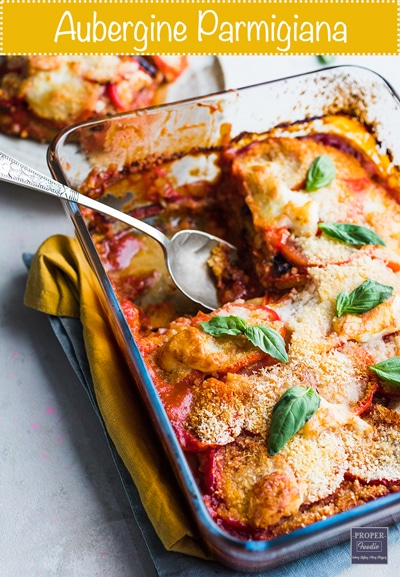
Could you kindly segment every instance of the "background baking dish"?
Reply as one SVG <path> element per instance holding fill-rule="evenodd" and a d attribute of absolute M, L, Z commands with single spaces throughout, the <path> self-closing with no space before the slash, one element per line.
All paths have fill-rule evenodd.
<path fill-rule="evenodd" d="M 205 148 L 218 146 L 228 133 L 234 137 L 244 132 L 264 132 L 277 125 L 342 112 L 355 116 L 369 127 L 379 143 L 382 152 L 387 153 L 395 166 L 400 165 L 400 145 L 397 140 L 400 130 L 400 101 L 389 84 L 378 75 L 367 69 L 350 66 L 341 66 L 258 85 L 115 116 L 108 119 L 78 124 L 61 132 L 49 147 L 48 164 L 54 177 L 74 188 L 78 188 L 93 167 L 105 170 L 111 162 L 120 168 L 129 163 L 141 163 L 148 157 L 173 155 L 191 159 L 190 152 L 195 147 Z M 387 525 L 400 519 L 400 495 L 393 494 L 270 541 L 245 541 L 234 538 L 222 530 L 213 522 L 204 505 L 203 500 L 135 343 L 110 282 L 78 207 L 73 203 L 68 203 L 68 209 L 84 252 L 98 279 L 104 304 L 154 426 L 159 435 L 193 515 L 202 539 L 217 559 L 233 569 L 251 572 L 275 567 L 347 539 L 351 527 L 363 525 Z M 185 179 L 190 172 L 182 161 L 179 179 Z M 207 164 L 201 168 L 205 178 L 209 168 Z"/>

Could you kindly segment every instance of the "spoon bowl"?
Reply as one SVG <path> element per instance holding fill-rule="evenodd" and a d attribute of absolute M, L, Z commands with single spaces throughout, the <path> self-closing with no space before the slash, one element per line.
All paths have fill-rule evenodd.
<path fill-rule="evenodd" d="M 163 250 L 167 268 L 172 280 L 177 287 L 185 296 L 206 309 L 213 310 L 219 307 L 216 283 L 208 263 L 213 249 L 219 245 L 225 245 L 232 251 L 237 251 L 231 244 L 219 238 L 202 231 L 194 230 L 183 230 L 176 233 L 173 237 L 169 238 L 157 229 L 142 221 L 108 205 L 90 198 L 47 176 L 12 157 L 0 151 L 0 180 L 16 184 L 54 196 L 84 206 L 120 221 L 146 234 L 158 242 Z"/>

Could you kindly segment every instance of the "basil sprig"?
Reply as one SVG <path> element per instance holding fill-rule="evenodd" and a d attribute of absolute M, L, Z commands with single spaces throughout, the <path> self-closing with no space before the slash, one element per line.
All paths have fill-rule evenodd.
<path fill-rule="evenodd" d="M 318 228 L 323 231 L 324 234 L 330 237 L 341 241 L 351 245 L 377 245 L 386 246 L 384 241 L 372 230 L 362 226 L 348 223 L 323 222 L 318 224 Z"/>
<path fill-rule="evenodd" d="M 400 357 L 396 356 L 398 357 L 393 357 L 369 367 L 373 371 L 383 380 L 395 385 L 400 385 Z"/>
<path fill-rule="evenodd" d="M 334 62 L 335 58 L 335 56 L 331 55 L 317 55 L 317 58 L 320 64 L 327 65 L 328 65 Z"/>
<path fill-rule="evenodd" d="M 269 454 L 272 456 L 279 452 L 283 447 L 305 424 L 315 413 L 320 405 L 320 397 L 313 387 L 292 386 L 280 398 L 273 408 L 268 445 Z"/>
<path fill-rule="evenodd" d="M 285 347 L 285 342 L 281 335 L 274 329 L 270 327 L 262 325 L 250 326 L 243 318 L 233 315 L 228 316 L 214 316 L 208 321 L 199 323 L 205 332 L 213 336 L 217 337 L 229 335 L 244 335 L 253 344 L 272 357 L 285 363 L 288 362 L 288 356 Z"/>
<path fill-rule="evenodd" d="M 369 278 L 350 293 L 343 291 L 337 296 L 336 301 L 337 316 L 340 317 L 345 313 L 352 314 L 361 314 L 374 308 L 385 301 L 392 296 L 393 291 L 393 287 L 385 285 L 370 279 Z"/>
<path fill-rule="evenodd" d="M 307 173 L 306 180 L 306 191 L 309 192 L 315 191 L 332 183 L 336 175 L 336 168 L 331 157 L 327 155 L 321 155 L 313 161 Z"/>

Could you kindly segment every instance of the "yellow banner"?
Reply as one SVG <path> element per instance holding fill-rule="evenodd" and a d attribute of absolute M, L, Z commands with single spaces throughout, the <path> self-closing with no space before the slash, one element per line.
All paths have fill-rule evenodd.
<path fill-rule="evenodd" d="M 281 0 L 108 0 L 0 0 L 0 54 L 135 54 L 242 55 L 395 55 L 399 53 L 399 6 L 396 0 L 369 1 L 335 0 Z"/>

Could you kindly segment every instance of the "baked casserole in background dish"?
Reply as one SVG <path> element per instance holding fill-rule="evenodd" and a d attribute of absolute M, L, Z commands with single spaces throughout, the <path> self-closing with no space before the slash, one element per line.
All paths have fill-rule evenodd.
<path fill-rule="evenodd" d="M 0 59 L 0 132 L 9 135 L 48 143 L 60 129 L 76 122 L 140 108 L 154 104 L 159 90 L 165 85 L 174 82 L 187 66 L 187 58 L 183 56 L 114 56 L 104 55 L 88 56 L 70 55 L 34 56 L 5 56 Z"/>
<path fill-rule="evenodd" d="M 250 571 L 273 567 L 346 538 L 349 527 L 366 522 L 394 522 L 400 487 L 400 175 L 391 133 L 400 122 L 399 102 L 386 82 L 368 70 L 352 67 L 336 68 L 154 109 L 139 115 L 118 116 L 118 123 L 81 125 L 62 134 L 50 148 L 50 166 L 57 177 L 96 199 L 111 195 L 123 205 L 123 209 L 171 235 L 181 228 L 199 228 L 228 240 L 238 248 L 238 258 L 217 247 L 210 260 L 222 305 L 215 311 L 198 310 L 175 290 L 165 271 L 161 249 L 153 241 L 100 214 L 69 206 L 79 237 L 102 286 L 107 307 L 118 308 L 115 317 L 125 350 L 132 334 L 142 365 L 133 371 L 194 514 L 200 534 L 217 558 L 234 569 Z M 390 122 L 375 116 L 375 106 L 386 101 Z M 282 95 L 280 105 L 270 97 Z M 112 159 L 116 141 L 120 148 Z"/>

